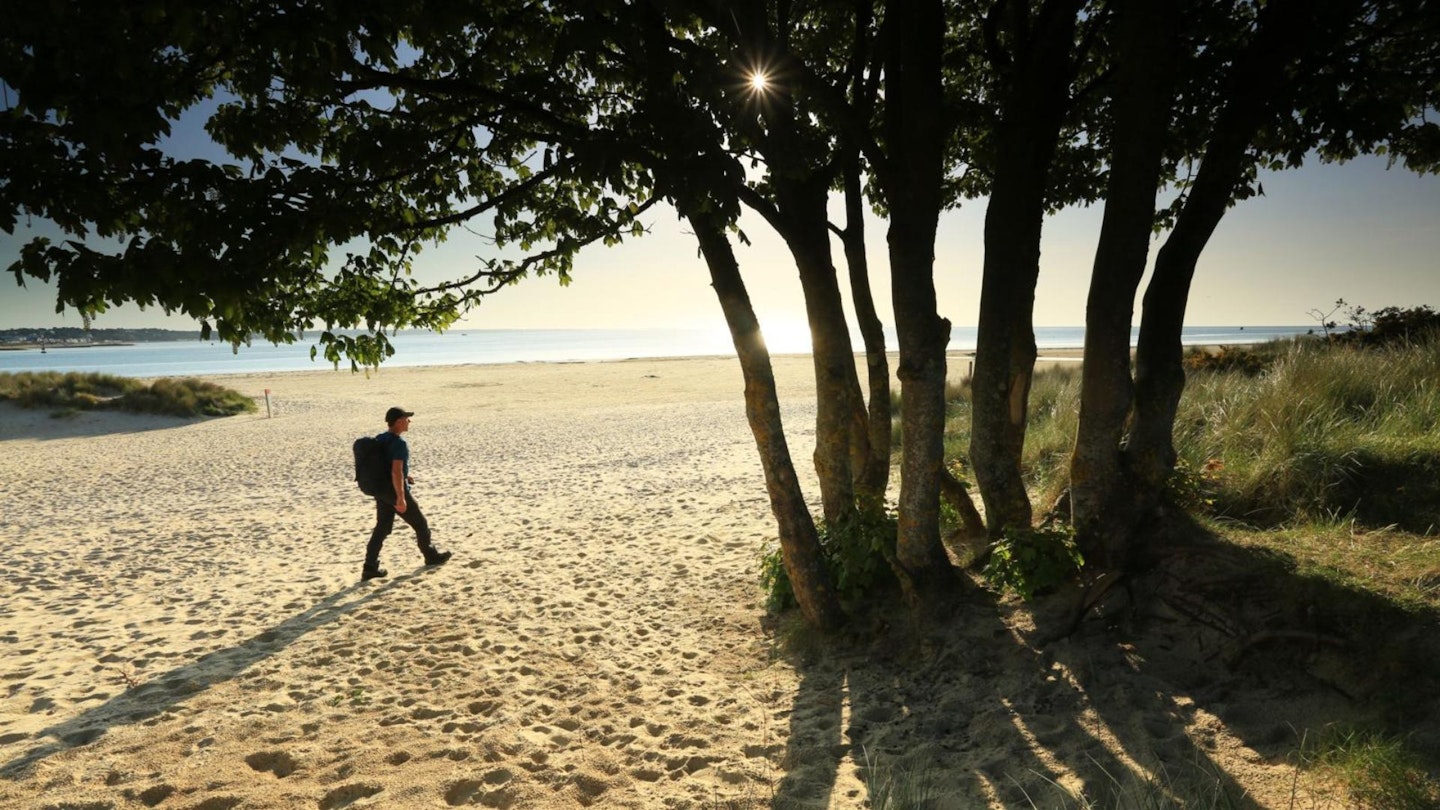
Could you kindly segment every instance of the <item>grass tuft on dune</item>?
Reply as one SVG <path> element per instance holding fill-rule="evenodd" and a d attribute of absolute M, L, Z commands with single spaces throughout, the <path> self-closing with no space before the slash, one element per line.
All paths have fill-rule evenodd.
<path fill-rule="evenodd" d="M 184 417 L 207 416 L 227 416 L 257 411 L 257 406 L 252 398 L 222 386 L 192 378 L 175 379 L 163 378 L 148 384 L 135 379 L 97 373 L 21 372 L 17 373 L 0 373 L 0 401 L 10 401 L 23 408 L 52 409 L 57 417 L 70 416 L 80 411 L 109 409 Z"/>

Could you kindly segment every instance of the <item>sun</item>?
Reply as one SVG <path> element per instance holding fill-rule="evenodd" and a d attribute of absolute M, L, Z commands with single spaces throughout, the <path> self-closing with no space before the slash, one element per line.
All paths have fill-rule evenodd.
<path fill-rule="evenodd" d="M 765 72 L 761 71 L 756 71 L 750 74 L 749 83 L 750 89 L 754 92 L 764 93 L 768 88 L 769 84 L 769 78 Z"/>
<path fill-rule="evenodd" d="M 762 332 L 767 347 L 773 354 L 806 354 L 812 352 L 812 340 L 810 328 L 803 319 L 779 318 L 762 324 Z"/>

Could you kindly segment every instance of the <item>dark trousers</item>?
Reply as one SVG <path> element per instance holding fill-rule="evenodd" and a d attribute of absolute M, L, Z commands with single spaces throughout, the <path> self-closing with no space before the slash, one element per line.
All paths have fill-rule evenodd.
<path fill-rule="evenodd" d="M 367 568 L 377 568 L 379 564 L 379 556 L 385 540 L 391 532 L 397 515 L 415 531 L 417 544 L 421 552 L 428 560 L 434 552 L 431 539 L 431 530 L 418 502 L 407 494 L 407 510 L 403 513 L 397 513 L 392 500 L 376 498 L 376 523 L 367 546 L 365 564 Z"/>

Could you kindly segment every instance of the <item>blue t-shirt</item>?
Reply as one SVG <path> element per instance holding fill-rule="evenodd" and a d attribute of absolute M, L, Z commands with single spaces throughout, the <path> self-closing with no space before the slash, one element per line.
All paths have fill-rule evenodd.
<path fill-rule="evenodd" d="M 396 459 L 402 461 L 403 466 L 402 473 L 407 491 L 409 475 L 408 467 L 409 455 L 408 443 L 400 436 L 387 430 L 376 437 L 384 450 L 388 470 Z"/>

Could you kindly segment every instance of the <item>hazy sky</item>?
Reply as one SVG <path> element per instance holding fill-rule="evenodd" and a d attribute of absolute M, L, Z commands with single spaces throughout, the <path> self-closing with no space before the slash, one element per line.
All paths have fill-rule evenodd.
<path fill-rule="evenodd" d="M 1379 158 L 1367 158 L 1343 165 L 1310 164 L 1301 169 L 1262 176 L 1265 196 L 1245 201 L 1228 213 L 1200 261 L 1186 319 L 1189 325 L 1314 325 L 1309 309 L 1330 309 L 1337 297 L 1370 308 L 1440 303 L 1440 176 L 1419 177 Z M 467 328 L 723 327 L 722 316 L 694 240 L 668 209 L 647 216 L 653 233 L 615 248 L 593 247 L 579 257 L 570 287 L 562 288 L 551 278 L 533 278 L 498 293 L 469 314 L 462 325 Z M 1059 213 L 1047 220 L 1035 317 L 1039 326 L 1081 326 L 1093 253 L 1103 208 L 1098 205 Z M 803 327 L 804 311 L 797 274 L 783 244 L 756 215 L 741 222 L 753 246 L 736 245 L 742 269 L 763 326 L 772 337 Z M 944 216 L 937 245 L 936 281 L 941 313 L 959 327 L 976 324 L 985 200 L 978 200 Z M 0 328 L 81 325 L 77 313 L 55 314 L 53 290 L 33 281 L 20 289 L 9 274 L 0 279 Z M 421 278 L 461 275 L 490 250 L 481 239 L 459 231 L 448 243 L 420 257 Z M 96 327 L 194 328 L 194 321 L 128 305 L 96 318 Z M 867 233 L 876 298 L 887 326 L 891 326 L 884 223 L 873 220 Z M 26 234 L 0 234 L 0 262 L 8 268 Z M 835 256 L 844 279 L 843 258 L 836 244 Z"/>

